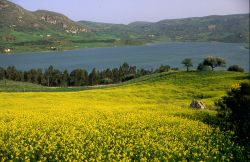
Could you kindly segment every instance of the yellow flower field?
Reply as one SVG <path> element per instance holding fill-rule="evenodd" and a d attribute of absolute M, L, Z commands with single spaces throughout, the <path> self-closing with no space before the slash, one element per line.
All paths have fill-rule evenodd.
<path fill-rule="evenodd" d="M 215 117 L 215 111 L 211 110 L 193 110 L 188 107 L 193 97 L 203 96 L 202 101 L 212 109 L 214 106 L 213 102 L 225 94 L 226 89 L 233 84 L 245 80 L 246 74 L 219 72 L 215 72 L 210 74 L 188 73 L 181 72 L 172 74 L 163 74 L 143 79 L 123 85 L 108 88 L 88 90 L 77 92 L 16 92 L 14 93 L 0 92 L 0 161 L 93 161 L 189 161 L 225 161 L 240 160 L 243 155 L 244 148 L 236 145 L 231 139 L 232 134 L 223 132 L 216 127 L 205 123 L 206 118 Z"/>

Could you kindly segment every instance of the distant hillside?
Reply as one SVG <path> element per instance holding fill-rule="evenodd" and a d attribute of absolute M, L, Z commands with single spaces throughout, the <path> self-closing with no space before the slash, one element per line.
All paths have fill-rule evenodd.
<path fill-rule="evenodd" d="M 88 27 L 93 27 L 97 28 L 99 32 L 107 33 L 108 32 L 119 33 L 122 38 L 126 32 L 125 36 L 130 37 L 136 36 L 142 39 L 150 39 L 154 38 L 156 40 L 181 41 L 208 41 L 231 42 L 239 42 L 244 43 L 249 42 L 249 14 L 235 14 L 237 15 L 216 16 L 212 16 L 192 18 L 179 19 L 167 20 L 163 20 L 155 23 L 147 22 L 134 22 L 127 25 L 123 25 L 99 24 L 91 23 L 91 26 L 83 21 L 80 21 L 80 23 Z"/>
<path fill-rule="evenodd" d="M 40 10 L 33 12 L 26 10 L 20 6 L 6 0 L 0 0 L 0 53 L 11 53 L 26 52 L 60 50 L 83 48 L 108 47 L 131 45 L 142 45 L 140 44 L 168 41 L 209 41 L 232 42 L 238 42 L 245 43 L 249 42 L 249 15 L 247 14 L 220 16 L 211 16 L 199 18 L 192 18 L 172 20 L 165 20 L 154 23 L 150 22 L 135 22 L 127 25 L 121 24 L 100 23 L 87 21 L 74 22 L 65 16 L 61 14 L 49 11 Z"/>

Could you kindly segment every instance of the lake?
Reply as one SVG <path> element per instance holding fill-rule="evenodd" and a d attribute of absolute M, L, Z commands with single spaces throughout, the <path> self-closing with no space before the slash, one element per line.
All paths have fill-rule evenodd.
<path fill-rule="evenodd" d="M 13 64 L 18 70 L 28 70 L 32 68 L 40 68 L 44 69 L 52 65 L 57 68 L 62 70 L 66 69 L 70 71 L 77 68 L 83 68 L 89 71 L 94 67 L 100 70 L 101 69 L 117 67 L 126 62 L 131 65 L 135 65 L 139 68 L 154 69 L 158 67 L 162 64 L 167 64 L 173 67 L 184 69 L 183 65 L 181 63 L 184 58 L 192 58 L 194 64 L 194 68 L 208 56 L 219 56 L 225 58 L 227 63 L 227 67 L 233 64 L 241 65 L 247 72 L 249 68 L 249 50 L 244 48 L 242 44 L 232 43 L 192 43 L 170 43 L 152 44 L 141 46 L 120 47 L 112 48 L 106 48 L 84 49 L 68 51 L 52 52 L 41 52 L 17 54 L 6 55 L 0 54 L 0 67 L 6 67 Z"/>

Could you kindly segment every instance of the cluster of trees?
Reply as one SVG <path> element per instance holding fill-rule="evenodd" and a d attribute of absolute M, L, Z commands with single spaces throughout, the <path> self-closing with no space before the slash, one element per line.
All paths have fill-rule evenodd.
<path fill-rule="evenodd" d="M 205 58 L 203 62 L 198 65 L 197 70 L 201 71 L 205 71 L 210 70 L 211 67 L 212 71 L 214 71 L 214 68 L 218 67 L 222 67 L 225 66 L 226 62 L 223 58 L 212 56 L 208 56 L 210 57 Z M 187 69 L 188 72 L 190 68 L 193 67 L 192 59 L 191 58 L 187 58 L 183 60 L 182 63 Z"/>
<path fill-rule="evenodd" d="M 206 58 L 205 58 L 202 63 L 199 64 L 197 68 L 198 71 L 207 71 L 212 70 L 213 72 L 215 68 L 218 67 L 223 67 L 227 64 L 226 63 L 225 59 L 224 59 L 220 57 L 210 56 Z M 182 63 L 187 69 L 188 72 L 192 66 L 193 67 L 192 59 L 191 58 L 187 58 L 183 60 Z M 244 72 L 244 69 L 237 65 L 233 65 L 228 68 L 228 71 L 231 71 Z"/>
<path fill-rule="evenodd" d="M 82 86 L 91 85 L 106 84 L 110 84 L 122 82 L 130 80 L 141 76 L 150 74 L 158 72 L 164 72 L 170 70 L 170 66 L 166 65 L 162 65 L 156 70 L 137 69 L 136 66 L 131 66 L 127 63 L 125 63 L 118 68 L 109 69 L 111 68 L 104 69 L 106 70 L 99 71 L 95 68 L 89 73 L 84 69 L 76 69 L 70 72 L 70 74 L 67 70 L 61 71 L 56 69 L 52 66 L 44 70 L 40 69 L 32 69 L 28 71 L 23 71 L 17 70 L 14 66 L 10 66 L 5 69 L 0 67 L 0 80 L 5 79 L 16 81 L 30 82 L 31 83 L 40 84 L 46 86 Z"/>

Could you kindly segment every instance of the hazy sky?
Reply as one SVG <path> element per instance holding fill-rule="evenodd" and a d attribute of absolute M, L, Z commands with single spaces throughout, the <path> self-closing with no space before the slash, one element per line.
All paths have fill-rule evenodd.
<path fill-rule="evenodd" d="M 20 5 L 26 9 L 34 11 L 34 10 L 41 9 L 53 11 L 65 14 L 65 15 L 74 20 L 85 20 L 101 22 L 122 23 L 126 24 L 135 21 L 150 21 L 155 22 L 164 19 L 169 19 L 191 17 L 197 17 L 211 15 L 220 15 L 242 13 L 249 13 L 249 0 L 11 0 L 11 1 Z"/>

